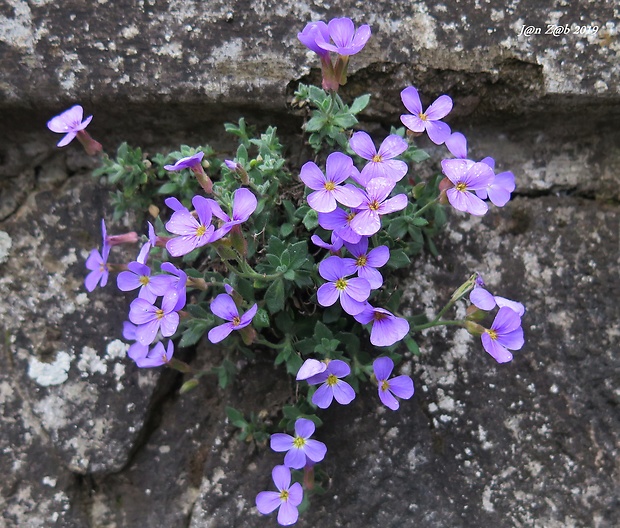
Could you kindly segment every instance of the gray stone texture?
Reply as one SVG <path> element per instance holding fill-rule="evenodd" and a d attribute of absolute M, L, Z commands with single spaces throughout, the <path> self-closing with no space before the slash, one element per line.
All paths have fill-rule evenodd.
<path fill-rule="evenodd" d="M 1 446 L 0 527 L 169 527 L 216 528 L 275 526 L 275 519 L 262 519 L 253 506 L 256 493 L 271 486 L 270 469 L 282 459 L 265 447 L 239 441 L 225 417 L 226 404 L 276 423 L 280 407 L 294 396 L 294 385 L 265 357 L 242 365 L 235 384 L 223 392 L 210 377 L 195 392 L 179 397 L 181 377 L 169 371 L 140 371 L 122 354 L 121 325 L 130 299 L 109 287 L 87 295 L 82 285 L 87 251 L 99 244 L 99 218 L 110 213 L 105 190 L 88 175 L 94 165 L 75 144 L 57 152 L 57 137 L 45 130 L 45 120 L 76 101 L 96 116 L 89 130 L 111 151 L 125 138 L 150 150 L 208 143 L 227 149 L 221 124 L 244 115 L 257 124 L 276 124 L 298 167 L 305 161 L 298 132 L 304 116 L 286 107 L 298 82 L 318 80 L 315 59 L 295 40 L 306 21 L 345 15 L 372 25 L 373 35 L 366 50 L 352 61 L 352 76 L 342 95 L 348 98 L 370 91 L 374 96 L 360 126 L 382 137 L 402 112 L 399 90 L 413 83 L 422 90 L 424 103 L 445 92 L 456 100 L 450 124 L 468 136 L 472 158 L 495 157 L 499 170 L 513 170 L 518 186 L 514 201 L 480 219 L 454 213 L 439 244 L 441 259 L 423 255 L 415 260 L 405 285 L 407 310 L 433 312 L 472 271 L 480 271 L 494 293 L 521 300 L 528 308 L 524 321 L 527 343 L 510 364 L 498 366 L 464 330 L 428 331 L 420 338 L 421 356 L 407 358 L 399 369 L 414 376 L 416 395 L 395 414 L 382 408 L 370 387 L 348 407 L 327 410 L 318 437 L 328 445 L 326 494 L 316 498 L 297 526 L 470 527 L 488 526 L 613 527 L 620 523 L 619 315 L 620 227 L 620 79 L 617 5 L 613 2 L 428 2 L 325 3 L 289 2 L 98 1 L 94 3 L 8 0 L 0 6 L 0 290 L 0 374 Z M 547 24 L 600 27 L 596 35 L 518 35 L 524 25 L 547 29 Z M 201 345 L 189 361 L 206 368 L 220 363 L 220 351 Z M 444 151 L 432 147 L 433 160 L 415 170 L 431 174 Z M 128 218 L 112 230 L 142 229 Z"/>

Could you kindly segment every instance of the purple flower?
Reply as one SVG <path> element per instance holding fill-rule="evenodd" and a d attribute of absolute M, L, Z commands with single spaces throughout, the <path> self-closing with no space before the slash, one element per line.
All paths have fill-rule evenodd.
<path fill-rule="evenodd" d="M 192 169 L 197 166 L 201 165 L 202 160 L 204 156 L 204 152 L 199 152 L 191 156 L 179 159 L 174 165 L 165 165 L 164 168 L 169 171 L 179 171 L 187 168 Z"/>
<path fill-rule="evenodd" d="M 332 232 L 331 237 L 331 245 L 325 242 L 317 235 L 312 235 L 311 240 L 315 245 L 324 249 L 328 249 L 332 253 L 336 253 L 343 247 L 344 241 L 334 232 Z"/>
<path fill-rule="evenodd" d="M 152 248 L 156 246 L 158 238 L 156 234 L 153 226 L 151 222 L 147 222 L 148 226 L 148 240 L 143 245 L 136 259 L 137 263 L 146 264 L 148 260 L 149 255 Z"/>
<path fill-rule="evenodd" d="M 363 237 L 351 229 L 350 223 L 355 217 L 358 211 L 354 208 L 351 212 L 347 212 L 342 209 L 337 207 L 335 210 L 329 213 L 318 213 L 318 221 L 320 226 L 327 230 L 331 230 L 343 240 L 352 243 L 357 243 Z"/>
<path fill-rule="evenodd" d="M 107 262 L 109 256 L 110 246 L 104 245 L 101 255 L 98 249 L 93 249 L 86 261 L 85 265 L 87 269 L 92 270 L 85 279 L 84 283 L 87 291 L 92 292 L 100 282 L 101 287 L 104 287 L 107 283 L 109 275 L 109 268 Z"/>
<path fill-rule="evenodd" d="M 151 276 L 151 270 L 147 265 L 136 262 L 132 262 L 128 264 L 128 271 L 124 271 L 119 274 L 117 278 L 117 286 L 122 291 L 131 291 L 140 288 L 138 296 L 152 303 L 154 303 L 158 296 L 163 296 L 169 288 L 171 281 L 170 277 L 162 275 Z"/>
<path fill-rule="evenodd" d="M 139 368 L 151 368 L 161 366 L 168 363 L 172 359 L 174 352 L 174 346 L 172 340 L 169 340 L 166 349 L 161 341 L 157 343 L 147 352 L 146 356 L 134 360 Z"/>
<path fill-rule="evenodd" d="M 350 145 L 353 151 L 361 157 L 369 161 L 362 170 L 360 176 L 357 180 L 360 185 L 366 186 L 371 179 L 378 177 L 382 177 L 390 179 L 396 182 L 402 179 L 408 171 L 408 165 L 403 161 L 391 159 L 401 154 L 408 148 L 407 142 L 399 136 L 394 134 L 387 137 L 383 142 L 377 152 L 371 137 L 365 132 L 361 131 L 354 133 L 350 140 Z"/>
<path fill-rule="evenodd" d="M 360 190 L 349 184 L 342 186 L 338 185 L 345 181 L 354 171 L 353 162 L 351 158 L 339 152 L 335 152 L 329 155 L 326 162 L 326 174 L 324 174 L 314 162 L 308 162 L 301 167 L 300 178 L 309 188 L 316 191 L 307 196 L 308 204 L 318 212 L 327 213 L 334 211 L 337 207 L 336 202 L 351 207 L 356 207 L 361 203 L 363 196 Z"/>
<path fill-rule="evenodd" d="M 130 306 L 129 318 L 131 322 L 137 325 L 136 332 L 136 337 L 137 341 L 144 345 L 150 345 L 155 339 L 159 329 L 164 337 L 170 337 L 176 332 L 179 322 L 179 316 L 175 309 L 178 298 L 176 295 L 166 295 L 162 300 L 161 309 L 145 299 L 138 298 L 133 301 Z"/>
<path fill-rule="evenodd" d="M 379 289 L 383 283 L 383 278 L 380 272 L 376 268 L 384 266 L 389 259 L 390 255 L 389 250 L 387 246 L 379 246 L 368 252 L 368 238 L 364 237 L 356 244 L 345 243 L 347 250 L 355 257 L 354 262 L 358 276 L 365 279 L 369 282 L 371 289 Z"/>
<path fill-rule="evenodd" d="M 383 404 L 393 410 L 399 409 L 399 402 L 394 396 L 404 399 L 410 399 L 414 393 L 414 385 L 412 380 L 409 376 L 403 375 L 388 379 L 392 372 L 394 367 L 393 361 L 388 357 L 383 357 L 376 359 L 373 363 L 373 370 L 378 383 L 378 391 L 379 397 Z"/>
<path fill-rule="evenodd" d="M 170 274 L 168 288 L 164 293 L 164 297 L 169 296 L 176 297 L 176 303 L 173 311 L 179 311 L 186 305 L 186 292 L 187 274 L 182 270 L 178 268 L 169 262 L 163 262 L 160 267 L 161 271 L 166 272 Z"/>
<path fill-rule="evenodd" d="M 77 136 L 78 132 L 84 130 L 92 120 L 93 116 L 91 115 L 82 122 L 83 114 L 83 108 L 79 105 L 75 105 L 61 114 L 51 119 L 47 124 L 47 126 L 52 132 L 65 134 L 65 135 L 56 146 L 63 147 L 67 145 Z"/>
<path fill-rule="evenodd" d="M 169 207 L 171 210 L 176 212 L 185 208 L 181 202 L 175 197 L 169 197 L 164 200 L 164 202 L 168 208 Z"/>
<path fill-rule="evenodd" d="M 310 439 L 315 430 L 315 425 L 310 419 L 298 418 L 295 424 L 295 437 L 288 434 L 278 433 L 271 435 L 270 443 L 271 449 L 277 452 L 287 452 L 284 461 L 285 466 L 294 469 L 302 469 L 306 464 L 306 458 L 315 463 L 317 463 L 323 460 L 327 451 L 325 444 L 316 440 Z"/>
<path fill-rule="evenodd" d="M 442 170 L 454 186 L 446 191 L 446 195 L 451 205 L 457 210 L 467 212 L 473 215 L 478 216 L 484 215 L 488 210 L 487 204 L 470 191 L 476 191 L 484 189 L 493 182 L 494 174 L 492 168 L 485 163 L 459 159 L 447 159 L 442 161 Z"/>
<path fill-rule="evenodd" d="M 322 21 L 312 22 L 307 24 L 302 32 L 297 35 L 300 42 L 309 49 L 319 55 L 324 60 L 329 58 L 329 51 L 320 47 L 318 43 L 327 43 L 330 39 L 330 35 L 328 25 Z"/>
<path fill-rule="evenodd" d="M 248 219 L 255 210 L 257 206 L 257 200 L 252 192 L 245 188 L 241 188 L 236 190 L 233 196 L 232 214 L 232 218 L 227 215 L 216 201 L 211 199 L 207 199 L 213 215 L 224 222 L 213 234 L 211 241 L 218 240 L 227 234 L 234 226 L 242 223 L 248 220 Z"/>
<path fill-rule="evenodd" d="M 212 212 L 207 199 L 198 195 L 191 199 L 199 219 L 197 219 L 184 207 L 175 211 L 170 219 L 166 224 L 166 229 L 171 232 L 180 236 L 171 239 L 166 243 L 166 248 L 172 256 L 178 257 L 189 253 L 195 249 L 203 246 L 210 242 L 212 236 L 215 229 L 211 224 Z"/>
<path fill-rule="evenodd" d="M 329 35 L 334 44 L 331 44 L 323 39 L 323 31 L 319 29 L 316 39 L 316 44 L 319 48 L 336 53 L 343 56 L 348 56 L 356 54 L 364 47 L 371 35 L 371 31 L 369 25 L 362 25 L 356 30 L 352 21 L 348 18 L 336 18 L 329 21 L 328 26 Z"/>
<path fill-rule="evenodd" d="M 481 338 L 484 349 L 499 363 L 503 363 L 511 361 L 514 358 L 508 350 L 520 350 L 524 344 L 524 337 L 519 314 L 507 306 L 500 308 L 492 324 L 491 329 L 486 329 Z"/>
<path fill-rule="evenodd" d="M 327 368 L 327 363 L 313 359 L 307 359 L 302 365 L 299 370 L 296 377 L 297 381 L 305 380 L 320 373 L 324 372 Z"/>
<path fill-rule="evenodd" d="M 451 154 L 460 159 L 467 159 L 467 140 L 463 134 L 459 132 L 454 132 L 445 140 L 445 144 Z"/>
<path fill-rule="evenodd" d="M 409 332 L 409 324 L 406 319 L 394 316 L 392 313 L 382 308 L 376 308 L 367 303 L 365 309 L 359 314 L 353 317 L 362 324 L 372 323 L 372 327 L 370 337 L 370 342 L 375 346 L 390 346 L 404 338 Z"/>
<path fill-rule="evenodd" d="M 224 339 L 234 330 L 239 330 L 246 327 L 250 324 L 258 309 L 257 304 L 255 304 L 246 312 L 241 317 L 233 298 L 229 295 L 224 293 L 219 295 L 211 302 L 211 311 L 217 316 L 229 322 L 222 324 L 211 329 L 208 334 L 209 340 L 213 343 L 218 343 Z"/>
<path fill-rule="evenodd" d="M 344 361 L 338 360 L 331 360 L 327 365 L 326 370 L 307 379 L 309 385 L 323 384 L 316 391 L 312 397 L 312 402 L 320 408 L 325 409 L 331 404 L 334 398 L 342 405 L 348 405 L 355 397 L 355 392 L 351 386 L 340 378 L 347 377 L 350 373 L 350 368 Z"/>
<path fill-rule="evenodd" d="M 317 298 L 320 305 L 325 307 L 333 305 L 339 298 L 342 307 L 344 311 L 351 315 L 357 314 L 364 310 L 365 302 L 368 298 L 371 290 L 370 285 L 366 279 L 358 277 L 346 279 L 356 271 L 355 262 L 350 258 L 348 262 L 337 256 L 331 256 L 324 260 L 319 265 L 319 273 L 323 279 L 330 281 L 320 286 L 317 292 Z"/>
<path fill-rule="evenodd" d="M 412 115 L 405 114 L 400 117 L 403 124 L 412 131 L 420 133 L 426 131 L 431 141 L 438 145 L 442 144 L 450 135 L 451 131 L 449 126 L 440 120 L 450 112 L 453 106 L 452 99 L 446 95 L 441 96 L 433 102 L 429 108 L 424 112 L 417 89 L 413 87 L 407 87 L 401 93 L 401 98 L 404 105 Z"/>
<path fill-rule="evenodd" d="M 388 199 L 387 198 L 396 185 L 396 182 L 387 178 L 380 177 L 372 180 L 367 184 L 364 198 L 362 202 L 358 207 L 360 211 L 350 222 L 351 228 L 357 233 L 364 236 L 370 236 L 378 232 L 381 226 L 380 216 L 404 209 L 408 202 L 406 194 L 400 194 L 392 198 Z"/>
<path fill-rule="evenodd" d="M 283 465 L 273 467 L 272 478 L 279 492 L 265 491 L 259 493 L 256 498 L 256 505 L 259 512 L 266 515 L 274 511 L 279 508 L 277 520 L 280 525 L 285 526 L 294 524 L 298 519 L 298 507 L 301 503 L 303 499 L 303 490 L 301 484 L 297 482 L 291 485 L 291 476 L 290 469 Z"/>
<path fill-rule="evenodd" d="M 493 204 L 498 207 L 502 207 L 510 200 L 511 194 L 515 188 L 515 178 L 513 172 L 507 171 L 495 175 L 493 181 L 486 188 L 477 190 L 476 193 L 479 198 L 484 199 L 488 197 Z"/>
<path fill-rule="evenodd" d="M 485 289 L 485 284 L 481 276 L 479 274 L 476 278 L 474 288 L 470 294 L 470 301 L 478 308 L 482 310 L 489 311 L 497 306 L 502 307 L 506 306 L 510 308 L 521 316 L 525 313 L 525 307 L 520 303 L 499 296 L 495 296 Z"/>
<path fill-rule="evenodd" d="M 130 346 L 127 352 L 128 356 L 135 361 L 144 358 L 148 354 L 149 350 L 149 345 L 143 345 L 137 341 Z M 123 330 L 122 334 L 125 339 L 130 340 L 136 340 L 136 331 L 137 327 L 129 321 L 125 321 L 123 324 Z"/>

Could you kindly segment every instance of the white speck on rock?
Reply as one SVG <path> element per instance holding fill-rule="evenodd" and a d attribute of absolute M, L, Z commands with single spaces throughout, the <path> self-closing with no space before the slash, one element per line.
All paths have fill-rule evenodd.
<path fill-rule="evenodd" d="M 105 360 L 111 360 L 125 357 L 130 345 L 118 339 L 116 339 L 109 343 L 106 348 Z"/>
<path fill-rule="evenodd" d="M 59 351 L 53 362 L 49 363 L 42 362 L 32 356 L 29 361 L 28 376 L 41 386 L 46 386 L 59 385 L 65 382 L 68 378 L 68 373 L 72 357 L 67 352 Z"/>
<path fill-rule="evenodd" d="M 0 231 L 0 264 L 4 263 L 8 259 L 10 250 L 12 246 L 12 240 L 8 234 L 4 231 Z"/>
<path fill-rule="evenodd" d="M 107 371 L 107 365 L 105 361 L 101 359 L 93 348 L 86 346 L 82 347 L 82 353 L 80 359 L 77 364 L 78 369 L 82 372 L 81 376 L 86 377 L 90 374 L 100 373 L 104 375 Z"/>
<path fill-rule="evenodd" d="M 56 486 L 57 482 L 57 480 L 58 479 L 47 476 L 44 476 L 42 480 L 42 483 L 45 485 L 52 487 L 52 488 Z"/>

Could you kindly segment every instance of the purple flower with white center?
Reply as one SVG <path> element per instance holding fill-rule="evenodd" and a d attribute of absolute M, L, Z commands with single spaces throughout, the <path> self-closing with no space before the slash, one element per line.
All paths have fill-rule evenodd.
<path fill-rule="evenodd" d="M 138 297 L 146 300 L 151 303 L 154 303 L 158 296 L 163 296 L 167 291 L 171 283 L 171 277 L 161 275 L 151 276 L 151 270 L 147 265 L 136 262 L 132 262 L 127 265 L 128 271 L 120 272 L 117 278 L 117 286 L 122 291 L 131 291 L 140 288 Z"/>
<path fill-rule="evenodd" d="M 388 246 L 379 246 L 368 252 L 368 238 L 364 237 L 356 244 L 344 243 L 347 250 L 355 257 L 354 262 L 358 276 L 365 279 L 369 282 L 371 289 L 379 289 L 383 283 L 383 278 L 380 272 L 376 268 L 384 266 L 388 262 L 390 255 Z"/>
<path fill-rule="evenodd" d="M 160 267 L 161 271 L 171 274 L 169 277 L 169 282 L 168 289 L 163 293 L 164 297 L 169 296 L 176 297 L 176 303 L 173 311 L 179 311 L 186 305 L 186 292 L 187 274 L 182 270 L 178 268 L 169 262 L 163 262 Z"/>
<path fill-rule="evenodd" d="M 130 340 L 136 341 L 129 348 L 127 354 L 132 360 L 136 361 L 143 358 L 148 354 L 149 350 L 149 345 L 143 345 L 136 340 L 136 331 L 137 327 L 129 321 L 125 321 L 123 324 L 123 330 L 122 334 L 125 339 Z"/>
<path fill-rule="evenodd" d="M 506 306 L 510 308 L 521 316 L 525 313 L 525 308 L 523 304 L 499 296 L 495 296 L 485 289 L 485 284 L 481 276 L 477 275 L 475 282 L 474 287 L 470 294 L 470 301 L 478 308 L 482 310 L 489 311 L 497 306 L 502 307 Z"/>
<path fill-rule="evenodd" d="M 365 309 L 359 314 L 353 317 L 362 324 L 372 323 L 372 327 L 370 337 L 370 342 L 375 346 L 391 346 L 405 337 L 409 332 L 409 324 L 406 319 L 395 316 L 390 312 L 382 308 L 376 308 L 367 303 Z"/>
<path fill-rule="evenodd" d="M 105 244 L 102 251 L 102 255 L 97 249 L 93 249 L 86 261 L 85 265 L 87 269 L 92 271 L 86 276 L 84 283 L 87 291 L 92 292 L 99 283 L 101 287 L 104 287 L 107 283 L 109 275 L 109 268 L 107 262 L 109 255 L 110 247 Z"/>
<path fill-rule="evenodd" d="M 233 229 L 233 227 L 247 221 L 248 219 L 255 210 L 257 206 L 257 200 L 254 194 L 246 188 L 241 188 L 236 190 L 233 196 L 232 217 L 229 217 L 215 200 L 207 199 L 213 215 L 224 222 L 214 233 L 211 240 L 212 242 L 221 238 Z"/>
<path fill-rule="evenodd" d="M 329 51 L 324 49 L 319 46 L 318 42 L 327 43 L 330 39 L 330 35 L 328 25 L 322 21 L 308 23 L 304 28 L 302 32 L 298 33 L 297 37 L 302 44 L 312 51 L 318 54 L 322 60 L 329 60 Z"/>
<path fill-rule="evenodd" d="M 209 331 L 208 336 L 209 340 L 213 343 L 218 343 L 224 339 L 234 330 L 239 330 L 246 327 L 250 324 L 258 309 L 257 304 L 254 304 L 248 311 L 241 315 L 233 299 L 230 295 L 224 293 L 219 295 L 211 302 L 211 309 L 212 313 L 228 322 L 213 328 Z"/>
<path fill-rule="evenodd" d="M 324 372 L 327 368 L 327 363 L 313 359 L 307 359 L 302 365 L 299 370 L 296 377 L 297 381 L 305 380 L 320 373 Z"/>
<path fill-rule="evenodd" d="M 338 152 L 329 155 L 326 162 L 326 173 L 324 174 L 315 163 L 310 161 L 303 165 L 300 174 L 300 179 L 311 189 L 316 191 L 307 196 L 308 204 L 317 212 L 328 213 L 335 210 L 338 202 L 349 207 L 357 207 L 361 202 L 363 198 L 362 192 L 351 184 L 340 186 L 354 171 L 353 161 L 350 157 Z"/>
<path fill-rule="evenodd" d="M 346 242 L 357 243 L 362 237 L 352 229 L 350 224 L 357 214 L 358 210 L 354 209 L 349 213 L 338 207 L 335 210 L 329 213 L 318 213 L 318 221 L 320 226 L 327 230 L 333 231 L 337 235 Z"/>
<path fill-rule="evenodd" d="M 139 368 L 151 368 L 161 366 L 170 362 L 174 353 L 174 345 L 171 339 L 165 349 L 162 342 L 156 343 L 148 352 L 146 356 L 135 360 L 136 364 Z"/>
<path fill-rule="evenodd" d="M 382 177 L 390 179 L 396 182 L 401 180 L 408 171 L 408 165 L 404 161 L 392 159 L 407 150 L 409 144 L 404 139 L 397 135 L 393 134 L 387 137 L 381 145 L 378 151 L 369 135 L 366 132 L 360 131 L 352 135 L 349 143 L 353 151 L 361 157 L 369 161 L 363 168 L 359 177 L 356 181 L 365 187 L 373 178 Z"/>
<path fill-rule="evenodd" d="M 338 236 L 335 232 L 332 232 L 331 237 L 331 245 L 325 242 L 317 235 L 312 235 L 311 240 L 315 245 L 324 249 L 328 249 L 332 253 L 337 253 L 342 247 L 344 243 L 343 239 Z"/>
<path fill-rule="evenodd" d="M 204 152 L 199 152 L 191 156 L 185 157 L 180 159 L 172 165 L 165 165 L 164 168 L 169 171 L 180 171 L 184 169 L 192 169 L 200 165 L 204 156 Z"/>
<path fill-rule="evenodd" d="M 412 379 L 408 376 L 402 375 L 389 379 L 394 367 L 393 361 L 388 357 L 383 357 L 376 359 L 373 363 L 373 370 L 378 383 L 378 391 L 379 397 L 383 404 L 393 410 L 399 409 L 399 403 L 395 396 L 405 400 L 411 398 L 414 393 L 414 385 Z"/>
<path fill-rule="evenodd" d="M 166 224 L 166 229 L 170 232 L 181 236 L 170 239 L 166 244 L 166 248 L 172 256 L 178 257 L 189 253 L 195 249 L 203 246 L 210 242 L 215 229 L 213 225 L 210 225 L 212 217 L 212 212 L 207 199 L 198 195 L 191 199 L 199 219 L 197 219 L 184 207 L 174 212 L 171 218 Z"/>
<path fill-rule="evenodd" d="M 272 478 L 279 492 L 265 491 L 259 493 L 256 498 L 256 505 L 259 512 L 266 515 L 274 511 L 279 508 L 277 519 L 278 523 L 283 526 L 288 526 L 294 524 L 298 519 L 298 507 L 301 503 L 303 499 L 303 489 L 300 483 L 297 482 L 291 485 L 291 474 L 290 469 L 283 465 L 273 467 Z"/>
<path fill-rule="evenodd" d="M 294 469 L 302 469 L 306 464 L 306 458 L 311 461 L 317 463 L 323 460 L 327 451 L 325 444 L 319 441 L 310 438 L 315 430 L 315 425 L 310 419 L 298 418 L 295 424 L 295 437 L 288 434 L 280 433 L 272 434 L 270 441 L 271 449 L 277 452 L 287 452 L 284 459 L 285 466 Z"/>
<path fill-rule="evenodd" d="M 362 25 L 356 30 L 354 24 L 348 17 L 331 19 L 328 24 L 328 31 L 333 44 L 323 40 L 323 32 L 319 30 L 316 40 L 316 44 L 319 48 L 336 53 L 342 56 L 350 56 L 356 54 L 362 50 L 371 35 L 371 28 L 367 25 Z"/>
<path fill-rule="evenodd" d="M 355 397 L 355 391 L 349 384 L 341 379 L 350 374 L 350 368 L 344 361 L 338 360 L 331 360 L 327 365 L 326 370 L 307 379 L 308 385 L 322 384 L 312 396 L 312 402 L 320 408 L 324 409 L 329 407 L 335 397 L 337 402 L 343 405 L 349 404 Z"/>
<path fill-rule="evenodd" d="M 492 184 L 494 177 L 493 169 L 485 163 L 470 160 L 456 159 L 446 159 L 442 161 L 442 170 L 454 186 L 446 190 L 446 195 L 448 200 L 455 209 L 466 212 L 476 216 L 483 216 L 488 210 L 488 205 L 471 191 L 477 191 L 485 189 L 488 185 Z"/>
<path fill-rule="evenodd" d="M 381 221 L 380 216 L 404 209 L 408 203 L 406 194 L 400 194 L 388 199 L 387 198 L 394 188 L 397 183 L 390 179 L 381 177 L 372 179 L 367 185 L 365 195 L 362 202 L 358 207 L 360 210 L 350 223 L 352 229 L 357 233 L 364 236 L 370 236 L 378 232 L 381 226 Z"/>
<path fill-rule="evenodd" d="M 93 116 L 92 115 L 83 120 L 83 108 L 79 105 L 75 105 L 61 114 L 53 118 L 47 123 L 47 126 L 52 132 L 64 134 L 66 135 L 61 139 L 57 145 L 59 147 L 63 147 L 69 144 L 78 134 L 78 133 L 86 128 L 92 120 Z"/>
<path fill-rule="evenodd" d="M 421 133 L 426 131 L 429 137 L 435 144 L 440 145 L 450 136 L 451 132 L 450 126 L 441 121 L 452 109 L 453 105 L 452 99 L 448 95 L 443 95 L 436 99 L 424 113 L 417 89 L 413 87 L 407 87 L 401 93 L 401 98 L 404 105 L 412 115 L 405 114 L 400 116 L 401 122 L 408 128 L 414 132 Z"/>
<path fill-rule="evenodd" d="M 176 331 L 179 324 L 179 316 L 175 309 L 178 299 L 178 295 L 167 295 L 163 297 L 160 308 L 145 299 L 138 298 L 133 301 L 130 306 L 129 318 L 131 322 L 137 325 L 136 332 L 136 337 L 137 341 L 144 345 L 150 345 L 155 339 L 159 330 L 166 337 L 171 337 Z"/>
<path fill-rule="evenodd" d="M 503 307 L 499 309 L 490 329 L 486 329 L 481 338 L 484 349 L 499 363 L 503 363 L 511 361 L 514 358 L 508 350 L 520 350 L 524 344 L 524 335 L 521 326 L 521 319 L 518 313 L 508 307 Z"/>
<path fill-rule="evenodd" d="M 342 307 L 344 311 L 351 315 L 355 315 L 364 310 L 365 302 L 368 298 L 371 290 L 370 285 L 366 279 L 358 277 L 346 278 L 356 272 L 355 260 L 349 259 L 349 262 L 337 256 L 331 256 L 321 262 L 318 267 L 320 276 L 329 282 L 320 286 L 317 292 L 317 298 L 320 305 L 326 307 L 334 304 L 339 299 Z"/>

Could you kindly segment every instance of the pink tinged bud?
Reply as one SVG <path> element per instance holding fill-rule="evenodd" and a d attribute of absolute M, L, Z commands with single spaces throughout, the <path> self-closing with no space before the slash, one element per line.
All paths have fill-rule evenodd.
<path fill-rule="evenodd" d="M 101 144 L 95 140 L 84 130 L 80 130 L 76 136 L 78 140 L 83 147 L 87 154 L 91 156 L 95 156 L 101 153 L 103 149 Z"/>
<path fill-rule="evenodd" d="M 116 235 L 112 235 L 106 236 L 106 241 L 109 246 L 115 246 L 123 244 L 133 244 L 138 242 L 139 238 L 137 233 L 132 231 L 124 234 Z"/>

